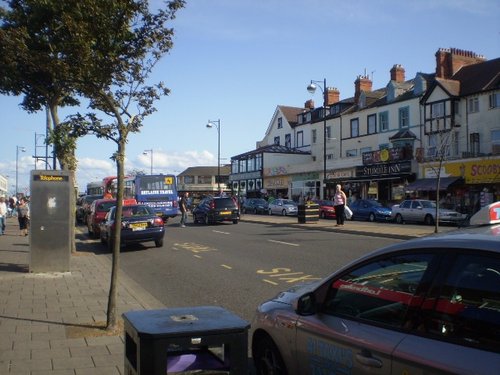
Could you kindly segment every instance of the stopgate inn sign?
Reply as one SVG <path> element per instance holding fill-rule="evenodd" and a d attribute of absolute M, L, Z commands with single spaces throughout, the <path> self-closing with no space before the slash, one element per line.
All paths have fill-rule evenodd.
<path fill-rule="evenodd" d="M 411 165 L 411 161 L 403 161 L 405 162 L 387 163 L 370 165 L 364 166 L 360 166 L 356 167 L 356 177 L 380 177 L 395 176 L 403 174 L 410 174 L 412 171 Z"/>

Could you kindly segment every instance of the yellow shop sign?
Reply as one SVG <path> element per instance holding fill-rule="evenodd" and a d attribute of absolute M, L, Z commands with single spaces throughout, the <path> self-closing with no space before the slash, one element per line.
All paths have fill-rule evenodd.
<path fill-rule="evenodd" d="M 447 175 L 456 176 L 463 176 L 467 184 L 494 183 L 500 183 L 500 158 L 498 159 L 481 160 L 451 163 L 446 164 L 445 169 Z"/>

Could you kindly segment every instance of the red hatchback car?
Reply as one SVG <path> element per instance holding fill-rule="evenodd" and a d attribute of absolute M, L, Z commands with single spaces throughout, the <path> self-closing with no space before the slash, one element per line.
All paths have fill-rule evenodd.
<path fill-rule="evenodd" d="M 93 201 L 90 207 L 90 212 L 87 218 L 87 224 L 89 236 L 93 238 L 100 238 L 100 223 L 104 221 L 106 215 L 111 208 L 116 205 L 116 199 L 98 199 Z M 131 204 L 137 204 L 136 199 L 128 199 L 124 201 L 124 205 Z"/>
<path fill-rule="evenodd" d="M 329 218 L 330 219 L 334 219 L 336 218 L 335 209 L 332 201 L 328 200 L 316 200 L 313 202 L 319 205 L 319 214 L 320 218 L 325 219 Z"/>

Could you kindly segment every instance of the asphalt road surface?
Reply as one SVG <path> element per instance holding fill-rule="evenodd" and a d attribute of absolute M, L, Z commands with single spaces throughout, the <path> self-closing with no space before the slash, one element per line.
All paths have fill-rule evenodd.
<path fill-rule="evenodd" d="M 284 226 L 241 222 L 236 225 L 230 223 L 206 226 L 190 224 L 185 228 L 178 226 L 178 219 L 169 220 L 163 248 L 155 248 L 153 243 L 132 246 L 121 253 L 120 266 L 122 270 L 167 307 L 222 306 L 250 322 L 257 304 L 296 284 L 321 279 L 352 260 L 371 251 L 399 240 L 338 233 Z"/>

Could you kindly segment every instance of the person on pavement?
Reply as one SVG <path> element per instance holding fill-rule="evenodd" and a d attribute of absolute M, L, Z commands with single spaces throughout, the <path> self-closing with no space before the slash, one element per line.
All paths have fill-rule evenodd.
<path fill-rule="evenodd" d="M 21 235 L 28 236 L 29 223 L 30 217 L 29 207 L 26 199 L 22 197 L 19 201 L 19 203 L 17 208 L 19 227 L 21 231 Z"/>
<path fill-rule="evenodd" d="M 2 235 L 5 233 L 6 221 L 8 211 L 7 209 L 7 205 L 4 197 L 0 197 L 0 235 Z"/>
<path fill-rule="evenodd" d="M 181 198 L 179 204 L 180 209 L 181 213 L 181 227 L 185 227 L 187 225 L 185 225 L 187 221 L 188 215 L 188 199 L 189 193 L 185 192 Z"/>
<path fill-rule="evenodd" d="M 342 191 L 341 186 L 342 185 L 338 184 L 336 186 L 336 191 L 333 200 L 335 211 L 336 219 L 337 223 L 336 226 L 343 226 L 344 224 L 344 211 L 347 200 L 346 194 Z"/>

